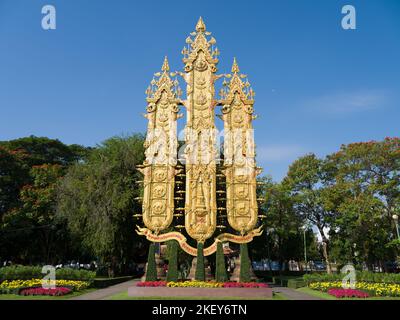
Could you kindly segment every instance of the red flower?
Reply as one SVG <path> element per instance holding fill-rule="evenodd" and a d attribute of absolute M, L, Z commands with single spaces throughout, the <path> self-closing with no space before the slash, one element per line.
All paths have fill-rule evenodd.
<path fill-rule="evenodd" d="M 138 281 L 137 286 L 142 287 L 165 287 L 167 283 L 166 281 L 142 281 L 144 282 L 139 282 Z"/>
<path fill-rule="evenodd" d="M 72 290 L 68 288 L 64 287 L 58 287 L 53 289 L 37 288 L 32 288 L 24 289 L 19 292 L 20 295 L 27 296 L 47 295 L 50 296 L 62 296 L 70 293 Z"/>
<path fill-rule="evenodd" d="M 349 289 L 330 289 L 328 290 L 328 294 L 329 294 L 336 297 L 337 298 L 367 298 L 369 297 L 368 293 L 359 290 Z"/>

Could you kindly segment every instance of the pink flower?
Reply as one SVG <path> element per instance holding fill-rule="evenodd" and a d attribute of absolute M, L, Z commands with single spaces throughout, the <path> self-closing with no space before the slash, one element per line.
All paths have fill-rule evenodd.
<path fill-rule="evenodd" d="M 53 289 L 37 288 L 30 288 L 21 290 L 19 294 L 21 295 L 28 296 L 46 295 L 51 296 L 60 296 L 68 294 L 72 291 L 71 289 L 64 287 L 58 287 Z"/>
<path fill-rule="evenodd" d="M 336 297 L 337 298 L 367 298 L 369 297 L 368 293 L 367 293 L 363 291 L 351 289 L 335 289 L 333 288 L 328 290 L 328 294 L 329 294 Z"/>

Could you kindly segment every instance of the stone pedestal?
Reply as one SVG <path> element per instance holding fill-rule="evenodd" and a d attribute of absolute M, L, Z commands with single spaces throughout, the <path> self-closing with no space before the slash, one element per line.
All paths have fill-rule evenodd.
<path fill-rule="evenodd" d="M 240 258 L 238 257 L 234 259 L 235 265 L 235 267 L 232 274 L 230 278 L 230 281 L 239 282 L 240 280 Z M 257 279 L 256 275 L 255 275 L 252 267 L 250 263 L 250 277 L 251 281 L 257 281 Z"/>
<path fill-rule="evenodd" d="M 188 277 L 188 279 L 193 280 L 195 280 L 195 276 L 197 264 L 197 257 L 193 258 L 192 263 Z M 211 267 L 208 264 L 207 260 L 205 258 L 205 280 L 208 281 L 214 280 L 214 278 L 211 271 Z"/>
<path fill-rule="evenodd" d="M 155 256 L 157 272 L 157 278 L 160 280 L 165 280 L 166 278 L 166 273 L 164 269 L 164 267 L 165 261 L 162 259 L 160 257 L 157 253 Z M 145 268 L 145 272 L 143 276 L 141 277 L 141 281 L 145 281 L 146 277 L 148 263 L 146 263 Z"/>
<path fill-rule="evenodd" d="M 195 280 L 195 276 L 197 263 L 197 258 L 195 258 L 197 257 L 193 258 L 192 263 L 189 274 L 187 277 L 187 278 L 191 280 Z"/>
<path fill-rule="evenodd" d="M 209 266 L 208 265 L 205 269 L 205 275 L 206 281 L 210 281 L 214 280 L 214 278 L 211 271 L 211 267 Z"/>
<path fill-rule="evenodd" d="M 161 280 L 165 280 L 166 278 L 166 273 L 164 268 L 165 262 L 160 256 L 161 255 L 156 254 L 155 257 L 157 269 L 157 278 Z"/>
<path fill-rule="evenodd" d="M 240 274 L 240 260 L 239 258 L 235 258 L 234 261 L 235 267 L 234 267 L 232 275 L 230 277 L 230 281 L 235 282 L 239 282 Z"/>

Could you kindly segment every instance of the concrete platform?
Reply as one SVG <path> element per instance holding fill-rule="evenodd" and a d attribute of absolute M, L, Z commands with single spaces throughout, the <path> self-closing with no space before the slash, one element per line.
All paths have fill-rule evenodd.
<path fill-rule="evenodd" d="M 128 295 L 135 297 L 222 297 L 257 298 L 272 298 L 273 292 L 271 288 L 181 288 L 159 287 L 128 287 Z"/>

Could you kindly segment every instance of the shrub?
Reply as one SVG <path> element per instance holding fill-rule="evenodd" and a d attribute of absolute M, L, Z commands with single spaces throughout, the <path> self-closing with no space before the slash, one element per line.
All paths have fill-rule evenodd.
<path fill-rule="evenodd" d="M 0 283 L 6 280 L 26 280 L 42 278 L 46 275 L 42 273 L 42 267 L 38 266 L 30 266 L 14 265 L 0 268 Z M 61 280 L 79 280 L 92 282 L 95 277 L 95 272 L 84 270 L 80 270 L 69 268 L 62 268 L 56 270 L 56 279 Z"/>
<path fill-rule="evenodd" d="M 156 281 L 157 279 L 157 270 L 155 256 L 155 244 L 153 243 L 151 243 L 149 247 L 148 260 L 146 272 L 146 281 Z"/>
<path fill-rule="evenodd" d="M 240 277 L 239 275 L 240 282 L 250 282 L 250 266 L 251 268 L 248 252 L 248 248 L 247 244 L 240 244 Z"/>
<path fill-rule="evenodd" d="M 169 255 L 168 259 L 169 259 L 167 275 L 167 281 L 178 281 L 178 242 L 175 240 L 170 240 L 169 242 L 168 240 L 169 251 Z"/>
<path fill-rule="evenodd" d="M 199 242 L 197 246 L 197 261 L 195 275 L 195 280 L 200 281 L 205 281 L 205 271 L 204 260 L 203 245 L 204 244 Z"/>
<path fill-rule="evenodd" d="M 373 283 L 387 283 L 400 284 L 400 274 L 380 273 L 376 273 L 368 271 L 356 271 L 356 279 L 357 281 Z M 345 275 L 340 273 L 335 273 L 329 274 L 323 273 L 325 274 L 307 274 L 302 277 L 306 282 L 308 284 L 315 282 L 328 282 L 341 281 Z"/>
<path fill-rule="evenodd" d="M 222 242 L 218 242 L 217 246 L 216 259 L 216 281 L 219 282 L 225 282 L 228 280 L 228 276 L 225 265 L 225 260 L 224 255 Z"/>

